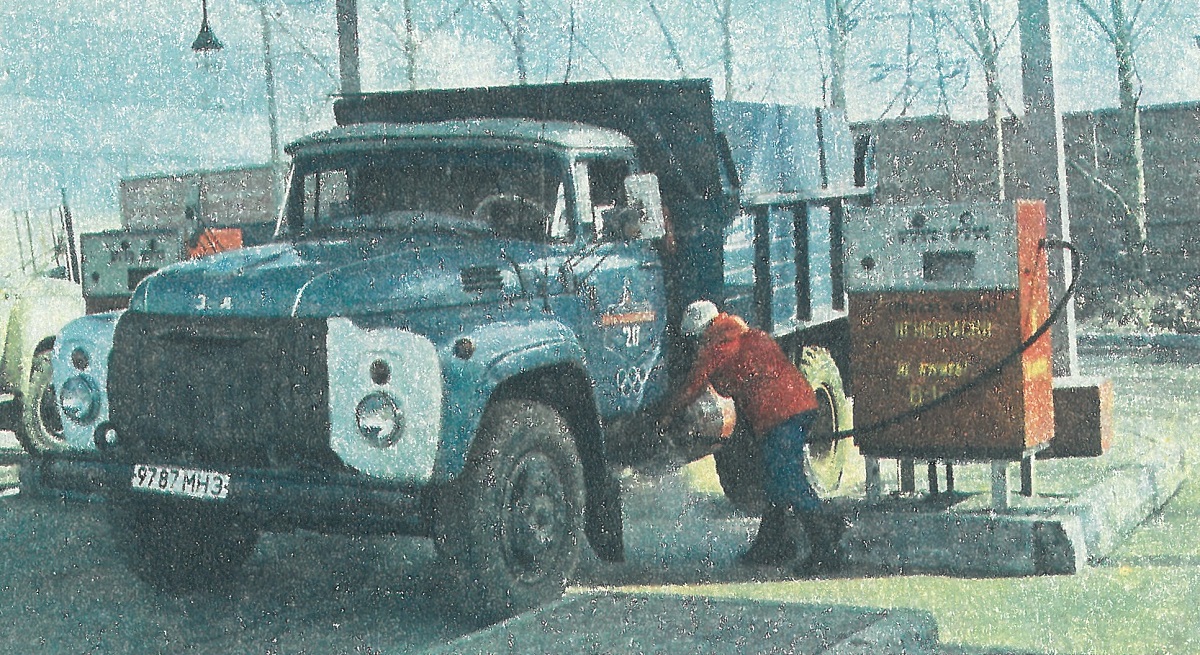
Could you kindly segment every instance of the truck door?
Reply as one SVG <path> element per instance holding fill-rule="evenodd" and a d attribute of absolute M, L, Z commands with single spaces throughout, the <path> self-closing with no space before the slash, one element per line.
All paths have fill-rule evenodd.
<path fill-rule="evenodd" d="M 664 335 L 666 324 L 666 300 L 661 262 L 653 242 L 637 234 L 637 214 L 625 194 L 625 180 L 632 168 L 627 160 L 592 158 L 576 161 L 571 172 L 577 192 L 577 214 L 581 226 L 577 249 L 562 265 L 559 276 L 565 293 L 557 299 L 556 313 L 575 314 L 577 329 L 596 388 L 599 410 L 605 418 L 637 411 L 660 397 L 665 390 Z"/>

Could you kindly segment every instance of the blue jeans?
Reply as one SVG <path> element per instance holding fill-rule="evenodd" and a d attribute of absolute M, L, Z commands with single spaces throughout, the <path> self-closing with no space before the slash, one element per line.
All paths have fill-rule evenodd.
<path fill-rule="evenodd" d="M 798 511 L 811 511 L 819 508 L 820 501 L 804 473 L 804 450 L 807 434 L 817 416 L 815 410 L 798 414 L 788 419 L 770 431 L 763 440 L 762 451 L 766 471 L 765 490 L 768 503 Z"/>

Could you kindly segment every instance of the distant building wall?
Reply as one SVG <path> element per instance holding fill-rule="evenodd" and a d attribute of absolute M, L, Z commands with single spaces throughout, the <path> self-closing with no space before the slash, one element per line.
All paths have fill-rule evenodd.
<path fill-rule="evenodd" d="M 127 229 L 142 230 L 179 227 L 191 230 L 197 227 L 223 227 L 274 222 L 278 210 L 274 197 L 271 167 L 255 166 L 251 167 L 125 179 L 120 182 L 120 199 L 122 226 Z"/>
<path fill-rule="evenodd" d="M 952 121 L 941 116 L 883 121 L 855 126 L 874 133 L 880 184 L 877 200 L 884 203 L 913 204 L 983 201 L 997 199 L 995 143 L 990 126 L 981 121 L 970 122 Z M 1163 275 L 1195 275 L 1200 272 L 1200 102 L 1144 107 L 1142 114 L 1148 204 L 1147 208 L 1152 270 Z M 1113 167 L 1111 146 L 1114 142 L 1115 109 L 1066 115 L 1064 122 L 1072 237 L 1085 255 L 1094 260 L 1111 257 L 1121 241 L 1116 219 L 1120 211 L 1118 201 L 1092 178 L 1111 179 Z M 1012 120 L 1005 122 L 1005 141 L 1011 143 L 1014 125 Z"/>

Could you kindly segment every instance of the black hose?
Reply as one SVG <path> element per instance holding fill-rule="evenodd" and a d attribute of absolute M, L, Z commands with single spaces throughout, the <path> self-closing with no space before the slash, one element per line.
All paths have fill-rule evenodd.
<path fill-rule="evenodd" d="M 1028 338 L 1009 354 L 974 377 L 948 392 L 928 402 L 891 417 L 866 426 L 837 432 L 831 436 L 834 440 L 869 432 L 875 432 L 912 419 L 963 395 L 976 388 L 984 382 L 996 376 L 1005 368 L 1018 359 L 1042 337 L 1046 334 L 1066 308 L 1076 289 L 1081 271 L 1081 262 L 1076 248 L 1068 241 L 1053 239 L 1042 239 L 1038 245 L 1043 249 L 1055 247 L 1071 252 L 1072 276 L 1071 281 L 1063 295 L 1042 325 Z"/>

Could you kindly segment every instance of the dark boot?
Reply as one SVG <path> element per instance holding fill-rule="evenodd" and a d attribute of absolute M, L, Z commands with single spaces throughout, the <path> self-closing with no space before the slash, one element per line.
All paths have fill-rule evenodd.
<path fill-rule="evenodd" d="M 800 517 L 805 530 L 810 549 L 809 558 L 798 568 L 798 572 L 805 574 L 825 574 L 835 572 L 843 566 L 844 554 L 840 545 L 841 538 L 849 525 L 848 520 L 840 514 L 812 511 L 802 513 Z"/>
<path fill-rule="evenodd" d="M 797 550 L 797 543 L 793 532 L 794 514 L 789 508 L 772 505 L 764 511 L 756 537 L 750 548 L 738 558 L 742 565 L 759 566 L 778 566 L 786 563 L 795 558 Z"/>

